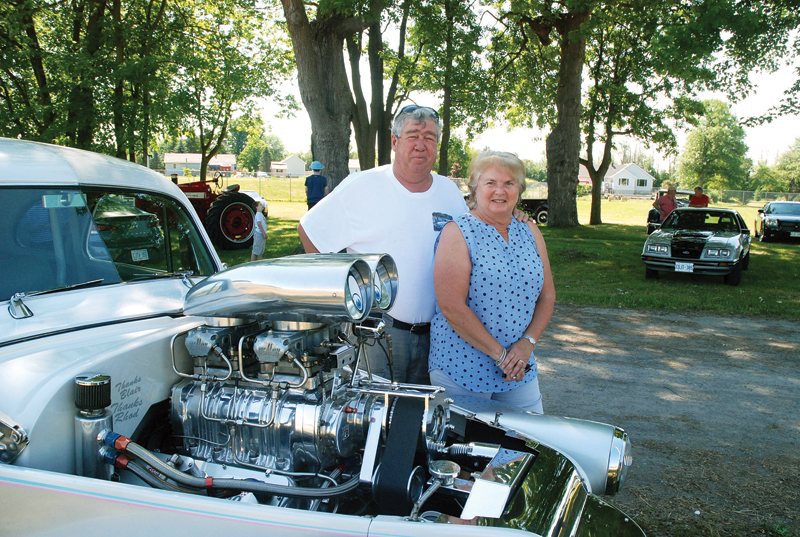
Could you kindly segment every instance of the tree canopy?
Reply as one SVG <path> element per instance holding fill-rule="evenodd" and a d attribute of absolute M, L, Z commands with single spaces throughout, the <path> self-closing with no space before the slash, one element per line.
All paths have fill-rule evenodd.
<path fill-rule="evenodd" d="M 718 100 L 708 100 L 703 102 L 704 108 L 704 115 L 698 126 L 690 131 L 678 164 L 678 178 L 682 187 L 699 187 L 732 190 L 744 189 L 749 176 L 750 160 L 746 158 L 747 149 L 744 130 L 730 110 L 729 105 Z"/>

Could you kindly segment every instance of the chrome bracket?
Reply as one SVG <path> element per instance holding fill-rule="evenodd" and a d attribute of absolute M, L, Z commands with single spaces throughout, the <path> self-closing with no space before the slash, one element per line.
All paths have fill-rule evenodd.
<path fill-rule="evenodd" d="M 16 293 L 10 298 L 8 309 L 10 315 L 15 319 L 20 319 L 32 317 L 33 313 L 23 301 L 23 300 L 27 295 L 24 293 Z"/>
<path fill-rule="evenodd" d="M 0 463 L 10 464 L 17 458 L 27 445 L 29 441 L 27 433 L 21 426 L 15 423 L 4 414 L 0 413 Z"/>

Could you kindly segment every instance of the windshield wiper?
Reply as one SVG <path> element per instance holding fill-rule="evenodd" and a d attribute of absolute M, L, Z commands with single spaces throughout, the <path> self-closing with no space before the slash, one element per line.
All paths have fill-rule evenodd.
<path fill-rule="evenodd" d="M 80 288 L 89 287 L 102 283 L 104 279 L 97 279 L 77 284 L 73 284 L 50 289 L 30 292 L 22 292 L 16 293 L 10 298 L 10 302 L 8 308 L 9 314 L 15 319 L 19 319 L 32 317 L 33 313 L 23 301 L 24 298 L 58 292 Z"/>
<path fill-rule="evenodd" d="M 188 278 L 193 275 L 193 271 L 189 270 L 189 271 L 168 272 L 146 273 L 134 274 L 129 281 L 135 281 L 145 279 L 175 278 L 180 277 L 185 285 L 189 288 L 192 288 L 195 284 Z"/>

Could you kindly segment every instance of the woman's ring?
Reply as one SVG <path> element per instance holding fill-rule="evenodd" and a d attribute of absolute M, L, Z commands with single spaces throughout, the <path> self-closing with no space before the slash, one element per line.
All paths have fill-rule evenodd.
<path fill-rule="evenodd" d="M 512 378 L 514 380 L 516 380 L 517 376 L 516 378 L 516 375 L 513 375 Z"/>
<path fill-rule="evenodd" d="M 526 363 L 522 360 L 518 360 L 519 365 L 520 364 L 524 364 L 523 365 Z"/>

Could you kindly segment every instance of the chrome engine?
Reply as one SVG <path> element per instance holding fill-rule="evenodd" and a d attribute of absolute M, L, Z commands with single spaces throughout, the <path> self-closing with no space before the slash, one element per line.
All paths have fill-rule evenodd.
<path fill-rule="evenodd" d="M 112 432 L 100 433 L 101 455 L 108 464 L 131 471 L 121 473 L 122 481 L 191 493 L 211 493 L 255 503 L 358 514 L 385 514 L 440 521 L 501 516 L 513 501 L 531 503 L 540 483 L 552 482 L 559 496 L 582 498 L 591 491 L 612 495 L 621 487 L 630 464 L 630 445 L 625 432 L 611 426 L 519 412 L 481 401 L 452 401 L 440 387 L 400 384 L 371 375 L 367 353 L 385 353 L 391 364 L 391 342 L 379 314 L 391 307 L 399 284 L 393 259 L 384 255 L 313 254 L 246 264 L 210 277 L 188 291 L 183 313 L 206 321 L 201 325 L 171 337 L 171 368 L 180 381 L 173 385 L 163 418 L 152 419 L 163 432 L 156 441 L 145 426 L 132 440 Z M 88 404 L 82 412 L 79 456 L 91 461 L 93 438 L 103 426 L 101 405 Z M 99 470 L 87 464 L 84 475 L 100 476 Z M 537 516 L 527 513 L 532 528 L 543 523 Z M 424 504 L 436 510 L 426 514 L 420 510 Z"/>

